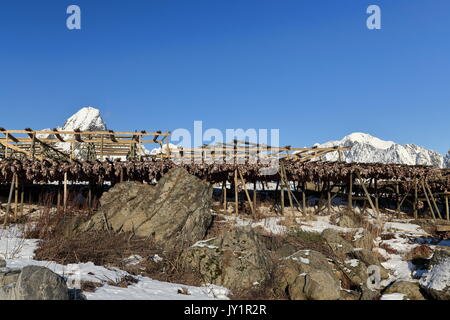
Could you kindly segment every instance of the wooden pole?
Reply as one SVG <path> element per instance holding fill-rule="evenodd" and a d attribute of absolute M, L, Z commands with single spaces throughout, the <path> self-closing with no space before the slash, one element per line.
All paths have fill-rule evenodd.
<path fill-rule="evenodd" d="M 289 180 L 288 180 L 284 164 L 282 161 L 282 165 L 281 169 L 283 173 L 283 177 L 285 186 L 287 190 L 288 194 L 289 203 L 291 208 L 293 208 L 293 204 L 292 197 L 296 197 L 292 194 L 291 187 Z"/>
<path fill-rule="evenodd" d="M 446 214 L 446 218 L 449 222 L 450 220 L 450 215 L 449 202 L 449 198 L 446 194 L 445 199 Z M 447 193 L 448 192 L 446 188 L 445 193 Z"/>
<path fill-rule="evenodd" d="M 426 197 L 427 202 L 429 206 L 430 210 L 432 214 L 433 219 L 435 220 L 436 218 L 433 208 L 430 201 L 429 197 L 427 193 L 427 191 L 425 187 L 425 184 L 422 180 L 422 185 L 423 191 Z"/>
<path fill-rule="evenodd" d="M 329 215 L 331 212 L 331 193 L 328 189 L 327 194 L 327 209 Z"/>
<path fill-rule="evenodd" d="M 356 172 L 357 174 L 358 179 L 359 179 L 365 193 L 370 205 L 372 209 L 373 210 L 374 210 L 377 215 L 377 217 L 379 217 L 379 213 L 376 209 L 373 203 L 369 193 L 364 182 L 359 173 L 360 172 Z"/>
<path fill-rule="evenodd" d="M 238 178 L 237 169 L 235 169 L 234 175 L 234 179 L 235 197 L 235 214 L 238 215 L 239 211 L 238 206 L 239 208 L 238 197 Z"/>
<path fill-rule="evenodd" d="M 252 200 L 250 197 L 249 193 L 246 186 L 246 183 L 240 171 L 238 170 L 239 175 L 242 183 L 243 183 L 243 186 L 248 202 L 251 209 L 252 215 L 255 216 L 255 213 L 253 205 Z"/>
<path fill-rule="evenodd" d="M 418 203 L 418 182 L 416 178 L 415 180 L 414 189 L 415 187 L 414 194 L 413 210 L 414 218 L 417 219 L 418 217 L 418 209 L 417 211 Z"/>
<path fill-rule="evenodd" d="M 14 214 L 14 218 L 16 221 L 18 217 L 19 203 L 19 195 L 18 180 L 19 180 L 17 175 L 16 173 L 15 186 L 15 203 Z"/>
<path fill-rule="evenodd" d="M 287 186 L 287 189 L 290 205 L 292 209 L 294 205 L 292 199 L 294 199 L 297 205 L 297 210 L 299 211 L 300 204 L 296 197 L 292 191 L 291 189 L 291 185 L 287 177 L 286 171 L 284 165 L 281 165 L 282 178 L 284 181 L 285 186 Z"/>
<path fill-rule="evenodd" d="M 61 197 L 60 182 L 58 182 L 57 193 L 57 211 L 59 212 L 61 205 Z"/>
<path fill-rule="evenodd" d="M 254 184 L 253 195 L 253 204 L 256 211 L 257 194 L 257 183 L 255 180 Z"/>
<path fill-rule="evenodd" d="M 350 173 L 349 181 L 348 194 L 348 207 L 351 211 L 353 208 L 353 173 Z"/>
<path fill-rule="evenodd" d="M 8 159 L 8 136 L 9 136 L 7 133 L 6 138 L 5 153 L 5 159 Z"/>
<path fill-rule="evenodd" d="M 374 179 L 375 193 L 375 206 L 378 212 L 379 212 L 379 199 L 378 186 L 378 182 L 376 178 Z"/>
<path fill-rule="evenodd" d="M 400 192 L 398 181 L 396 184 L 396 213 L 399 214 L 400 214 L 401 209 L 400 206 Z"/>
<path fill-rule="evenodd" d="M 226 179 L 223 183 L 222 190 L 224 191 L 222 192 L 223 198 L 223 209 L 226 213 L 227 209 L 227 185 L 226 187 L 227 182 Z"/>
<path fill-rule="evenodd" d="M 302 192 L 302 204 L 303 214 L 305 215 L 308 213 L 306 212 L 307 210 L 306 192 L 306 183 L 303 183 Z"/>
<path fill-rule="evenodd" d="M 64 182 L 63 199 L 63 212 L 66 213 L 67 205 L 68 196 L 67 191 L 68 191 L 67 188 L 68 181 L 67 180 L 67 172 L 65 172 L 64 175 Z"/>
<path fill-rule="evenodd" d="M 32 140 L 32 160 L 36 159 L 35 158 L 35 151 L 36 137 L 36 133 L 33 133 Z"/>
<path fill-rule="evenodd" d="M 428 182 L 424 182 L 426 183 L 426 187 L 430 195 L 431 200 L 433 204 L 437 214 L 439 217 L 439 219 L 443 219 L 442 218 L 440 211 L 430 187 L 429 186 Z"/>
<path fill-rule="evenodd" d="M 284 184 L 281 180 L 280 182 L 280 188 L 281 204 L 281 215 L 284 215 L 284 209 L 285 205 L 284 200 Z"/>
<path fill-rule="evenodd" d="M 20 211 L 20 215 L 18 216 L 23 216 L 24 214 L 24 198 L 25 190 L 24 185 L 22 182 L 21 189 L 22 189 L 21 192 L 21 196 L 20 203 L 21 201 Z"/>
<path fill-rule="evenodd" d="M 11 183 L 10 191 L 9 194 L 7 207 L 5 216 L 4 221 L 4 226 L 7 226 L 9 222 L 9 216 L 11 207 L 12 197 L 14 189 L 16 174 L 14 173 Z"/>

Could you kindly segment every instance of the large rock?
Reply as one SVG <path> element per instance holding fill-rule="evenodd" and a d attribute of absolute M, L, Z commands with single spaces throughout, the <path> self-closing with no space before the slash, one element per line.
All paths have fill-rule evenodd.
<path fill-rule="evenodd" d="M 280 291 L 288 292 L 290 300 L 333 300 L 339 298 L 339 280 L 332 264 L 326 256 L 319 252 L 312 250 L 300 250 L 289 256 L 280 260 L 279 268 L 281 269 L 282 277 L 278 286 Z M 322 283 L 323 280 L 327 283 Z"/>
<path fill-rule="evenodd" d="M 23 268 L 16 282 L 0 288 L 0 300 L 68 300 L 68 289 L 65 280 L 47 268 L 36 266 L 28 266 Z"/>
<path fill-rule="evenodd" d="M 362 286 L 361 284 L 360 291 L 361 291 L 360 300 L 369 300 L 367 301 L 374 300 L 379 300 L 379 299 L 381 295 L 380 291 L 378 289 L 370 288 L 368 287 L 366 283 L 365 282 Z"/>
<path fill-rule="evenodd" d="M 354 249 L 354 250 L 348 253 L 347 256 L 351 259 L 357 259 L 363 262 L 367 268 L 371 266 L 376 266 L 379 268 L 380 272 L 381 279 L 387 279 L 389 278 L 389 274 L 387 270 L 383 267 L 380 261 L 373 252 L 366 249 Z"/>
<path fill-rule="evenodd" d="M 329 274 L 330 273 L 319 270 L 308 273 L 305 277 L 305 281 L 304 292 L 308 300 L 336 300 L 340 298 L 340 289 L 339 282 Z"/>
<path fill-rule="evenodd" d="M 236 228 L 218 237 L 198 242 L 184 252 L 184 261 L 194 269 L 200 273 L 206 282 L 224 286 L 233 290 L 245 289 L 261 283 L 268 278 L 270 267 L 270 261 L 267 249 L 261 236 L 250 228 Z"/>
<path fill-rule="evenodd" d="M 406 299 L 411 300 L 425 300 L 425 299 L 420 290 L 420 288 L 419 283 L 415 282 L 405 281 L 397 281 L 389 287 L 384 293 L 385 294 L 399 293 L 404 294 Z"/>
<path fill-rule="evenodd" d="M 345 274 L 351 281 L 353 285 L 361 285 L 367 281 L 368 275 L 367 266 L 361 261 L 357 259 L 350 259 L 345 261 L 342 269 Z"/>
<path fill-rule="evenodd" d="M 85 229 L 101 225 L 101 221 L 106 220 L 108 228 L 117 231 L 132 232 L 136 235 L 142 237 L 151 237 L 159 244 L 167 248 L 180 248 L 187 247 L 204 237 L 212 219 L 211 211 L 212 193 L 212 187 L 209 183 L 189 174 L 185 169 L 175 167 L 162 177 L 158 184 L 154 187 L 134 182 L 128 182 L 117 184 L 108 192 L 103 195 L 100 201 L 102 209 Z"/>
<path fill-rule="evenodd" d="M 439 300 L 450 300 L 450 248 L 437 248 L 434 253 L 433 257 L 431 259 L 428 272 L 426 273 L 420 281 L 420 285 L 424 291 L 433 298 Z"/>
<path fill-rule="evenodd" d="M 20 270 L 14 270 L 6 269 L 1 271 L 0 272 L 0 287 L 2 287 L 7 286 L 16 282 L 17 282 L 18 278 L 20 274 Z"/>
<path fill-rule="evenodd" d="M 347 253 L 351 252 L 354 249 L 350 242 L 349 242 L 342 237 L 340 236 L 339 232 L 333 229 L 325 229 L 322 233 L 322 237 L 324 238 L 335 254 L 341 257 L 345 257 Z"/>

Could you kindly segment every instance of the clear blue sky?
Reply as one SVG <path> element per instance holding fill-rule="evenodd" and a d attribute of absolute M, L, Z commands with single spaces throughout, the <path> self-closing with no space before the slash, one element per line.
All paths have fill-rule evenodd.
<path fill-rule="evenodd" d="M 116 130 L 130 129 L 171 130 L 178 128 L 192 128 L 194 120 L 203 120 L 205 128 L 280 128 L 282 145 L 304 146 L 336 139 L 355 131 L 367 132 L 381 138 L 402 143 L 415 143 L 445 153 L 450 147 L 450 1 L 446 0 L 208 0 L 56 0 L 0 1 L 0 126 L 12 129 L 53 127 L 59 125 L 69 116 L 83 106 L 93 106 L 101 109 L 109 127 Z M 369 31 L 366 27 L 366 8 L 371 4 L 378 4 L 382 10 L 382 31 Z M 80 5 L 82 12 L 82 31 L 69 31 L 66 27 L 66 8 L 71 4 Z"/>

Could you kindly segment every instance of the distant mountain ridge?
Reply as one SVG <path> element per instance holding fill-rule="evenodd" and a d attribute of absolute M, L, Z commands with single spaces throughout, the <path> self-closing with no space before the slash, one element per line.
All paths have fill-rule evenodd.
<path fill-rule="evenodd" d="M 445 158 L 440 153 L 412 144 L 401 145 L 391 141 L 384 141 L 369 134 L 356 132 L 349 135 L 338 141 L 331 141 L 321 144 L 315 144 L 319 147 L 336 147 L 334 146 L 348 147 L 350 150 L 342 152 L 343 160 L 347 162 L 376 163 L 394 163 L 412 165 L 425 165 L 440 168 L 450 167 L 450 151 Z M 337 161 L 339 156 L 336 152 L 325 155 L 322 159 L 326 161 Z"/>

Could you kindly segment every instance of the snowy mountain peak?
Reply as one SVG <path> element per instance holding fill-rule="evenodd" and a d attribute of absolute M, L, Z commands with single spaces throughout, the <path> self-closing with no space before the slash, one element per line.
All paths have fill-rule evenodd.
<path fill-rule="evenodd" d="M 332 141 L 322 144 L 315 144 L 319 147 L 327 148 L 337 146 L 350 148 L 349 150 L 342 153 L 344 161 L 349 162 L 374 163 L 394 163 L 412 165 L 425 165 L 442 168 L 447 167 L 450 163 L 450 157 L 446 160 L 440 153 L 412 144 L 401 145 L 391 141 L 384 141 L 369 134 L 357 132 L 349 135 L 338 141 Z M 336 152 L 327 154 L 322 159 L 326 161 L 337 161 L 339 156 Z"/>
<path fill-rule="evenodd" d="M 341 143 L 345 144 L 354 143 L 369 144 L 377 148 L 382 149 L 388 149 L 394 145 L 395 143 L 391 141 L 385 141 L 373 136 L 369 134 L 357 132 L 349 135 L 345 137 L 341 140 Z"/>
<path fill-rule="evenodd" d="M 64 125 L 61 129 L 63 131 L 72 131 L 78 129 L 84 131 L 102 131 L 107 129 L 106 125 L 100 114 L 100 110 L 92 107 L 84 107 L 76 113 L 69 118 L 67 120 Z"/>

